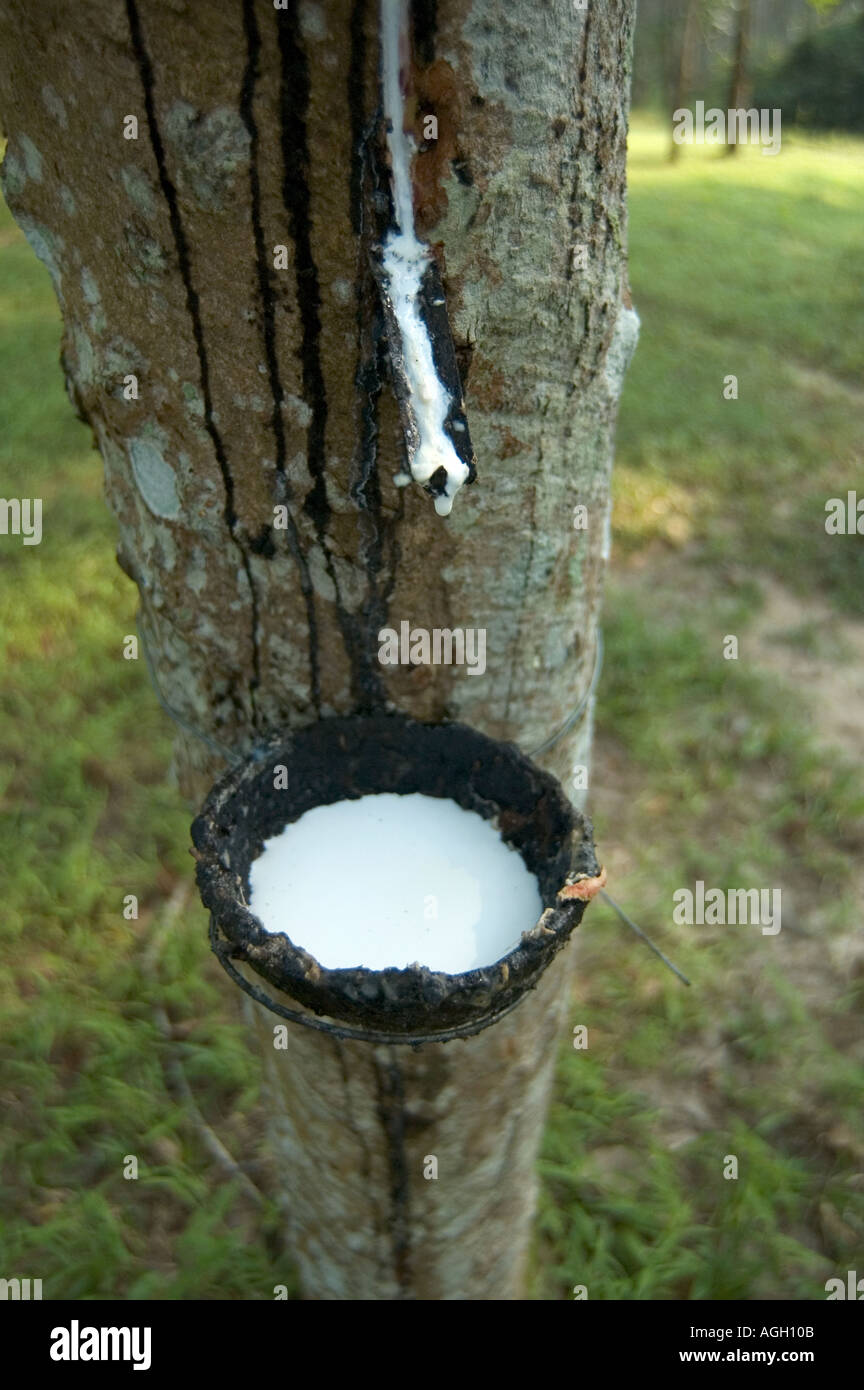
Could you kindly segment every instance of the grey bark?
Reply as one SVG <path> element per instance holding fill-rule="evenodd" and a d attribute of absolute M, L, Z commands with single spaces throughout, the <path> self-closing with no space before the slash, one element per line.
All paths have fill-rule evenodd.
<path fill-rule="evenodd" d="M 564 725 L 592 677 L 608 534 L 613 433 L 618 399 L 637 330 L 626 278 L 625 152 L 633 2 L 514 4 L 507 0 L 447 0 L 417 7 L 415 70 L 418 138 L 424 111 L 437 114 L 440 134 L 415 160 L 416 215 L 441 264 L 456 345 L 467 370 L 466 399 L 480 477 L 442 521 L 420 489 L 393 486 L 402 464 L 398 416 L 373 332 L 375 289 L 360 236 L 358 142 L 373 123 L 377 100 L 376 10 L 371 3 L 199 6 L 179 0 L 80 0 L 76 7 L 8 0 L 0 22 L 3 127 L 9 139 L 2 184 L 16 219 L 52 275 L 64 318 L 63 360 L 71 397 L 92 427 L 105 463 L 106 495 L 119 524 L 118 559 L 139 587 L 142 622 L 163 695 L 188 724 L 242 754 L 268 729 L 393 704 L 425 719 L 459 718 L 533 753 Z M 383 1051 L 292 1034 L 288 1053 L 274 1053 L 271 1016 L 261 1020 L 280 1118 L 276 1135 L 306 1292 L 322 1298 L 510 1298 L 518 1295 L 533 1202 L 533 1174 L 573 947 L 512 1017 L 468 1042 Z M 451 667 L 380 667 L 377 631 L 405 620 L 426 628 L 486 628 L 487 674 Z M 184 793 L 197 802 L 221 766 L 207 744 L 180 732 L 175 756 Z M 590 763 L 591 711 L 537 758 L 569 784 L 572 765 Z M 437 1154 L 440 1178 L 424 1180 L 418 1161 Z M 275 504 L 288 505 L 289 529 L 274 529 Z M 273 269 L 274 246 L 288 247 L 288 270 Z M 138 140 L 123 139 L 125 116 L 138 117 Z M 124 399 L 124 378 L 138 376 L 139 399 Z M 587 530 L 572 526 L 577 504 L 587 506 Z"/>

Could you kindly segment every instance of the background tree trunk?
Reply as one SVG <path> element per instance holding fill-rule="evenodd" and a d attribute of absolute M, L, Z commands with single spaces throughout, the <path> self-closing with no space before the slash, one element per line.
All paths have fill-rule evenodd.
<path fill-rule="evenodd" d="M 750 0 L 737 0 L 734 51 L 728 98 L 727 109 L 745 109 L 749 106 L 750 86 L 748 66 L 750 33 Z M 726 151 L 727 155 L 734 155 L 738 147 L 737 142 L 732 141 L 727 144 Z"/>
<path fill-rule="evenodd" d="M 592 677 L 607 538 L 614 415 L 637 327 L 626 282 L 625 153 L 633 0 L 576 8 L 570 1 L 442 0 L 413 7 L 418 139 L 424 112 L 437 115 L 439 136 L 416 156 L 414 182 L 418 228 L 437 249 L 462 373 L 479 477 L 442 520 L 419 487 L 396 488 L 403 448 L 364 235 L 362 142 L 374 126 L 378 100 L 377 6 L 363 0 L 323 5 L 249 0 L 207 7 L 175 0 L 6 1 L 0 23 L 5 193 L 16 219 L 53 278 L 64 319 L 62 359 L 72 400 L 94 430 L 120 535 L 118 561 L 139 586 L 143 630 L 164 697 L 188 724 L 241 754 L 271 728 L 395 705 L 422 719 L 458 718 L 534 753 L 564 725 Z M 516 1297 L 532 1208 L 532 1180 L 572 947 L 512 1017 L 466 1043 L 380 1050 L 293 1032 L 273 1092 L 290 1091 L 280 1127 L 296 1245 L 307 1294 L 322 1297 Z M 405 620 L 427 628 L 486 628 L 487 670 L 480 678 L 457 666 L 381 667 L 377 631 Z M 198 802 L 222 764 L 205 742 L 180 732 L 176 756 L 183 792 Z M 591 712 L 537 758 L 569 784 L 573 764 L 589 765 Z M 417 1160 L 434 1153 L 447 1176 L 426 1183 Z M 288 529 L 274 527 L 275 505 L 288 505 Z M 287 247 L 287 269 L 274 269 L 274 247 Z M 573 527 L 575 505 L 587 507 L 587 528 Z M 124 398 L 129 375 L 137 377 L 138 399 Z"/>
<path fill-rule="evenodd" d="M 692 92 L 696 62 L 701 0 L 687 0 L 678 59 L 677 74 L 675 82 L 672 112 L 682 109 Z M 680 156 L 680 145 L 670 139 L 669 160 L 674 163 Z"/>

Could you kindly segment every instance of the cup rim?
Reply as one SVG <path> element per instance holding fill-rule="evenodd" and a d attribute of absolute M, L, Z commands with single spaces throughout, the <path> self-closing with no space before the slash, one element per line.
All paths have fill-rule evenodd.
<path fill-rule="evenodd" d="M 507 1009 L 532 987 L 581 921 L 586 902 L 556 895 L 569 876 L 598 874 L 591 822 L 574 806 L 554 776 L 535 765 L 521 750 L 457 721 L 423 722 L 398 712 L 328 717 L 297 729 L 277 731 L 216 781 L 191 827 L 199 892 L 212 920 L 231 944 L 231 952 L 277 989 L 316 1014 L 394 1034 L 443 1031 Z M 447 797 L 495 822 L 505 842 L 516 848 L 537 878 L 544 907 L 538 922 L 526 926 L 519 943 L 495 963 L 452 975 L 419 964 L 375 970 L 368 967 L 325 967 L 284 932 L 268 933 L 248 905 L 248 870 L 264 841 L 312 807 L 397 789 Z M 273 768 L 288 768 L 288 788 L 275 789 Z M 346 911 L 350 911 L 350 887 L 346 885 Z"/>

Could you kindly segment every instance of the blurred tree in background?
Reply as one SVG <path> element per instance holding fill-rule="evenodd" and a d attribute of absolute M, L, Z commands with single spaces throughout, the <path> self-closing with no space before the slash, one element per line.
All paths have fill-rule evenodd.
<path fill-rule="evenodd" d="M 776 66 L 764 73 L 756 91 L 756 105 L 782 108 L 784 122 L 814 129 L 864 131 L 864 14 L 859 14 L 808 34 L 798 41 Z"/>
<path fill-rule="evenodd" d="M 633 79 L 633 106 L 671 112 L 698 99 L 722 108 L 754 105 L 782 109 L 784 123 L 813 128 L 858 131 L 864 128 L 864 5 L 861 0 L 641 0 Z"/>

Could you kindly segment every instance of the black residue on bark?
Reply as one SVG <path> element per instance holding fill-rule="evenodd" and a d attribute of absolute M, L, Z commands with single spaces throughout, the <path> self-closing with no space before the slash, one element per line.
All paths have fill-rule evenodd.
<path fill-rule="evenodd" d="M 251 640 L 253 673 L 248 688 L 254 724 L 257 728 L 256 691 L 260 685 L 259 604 L 248 552 L 237 533 L 239 522 L 235 507 L 234 482 L 221 435 L 214 421 L 208 362 L 201 318 L 199 297 L 193 283 L 189 251 L 175 187 L 168 172 L 165 151 L 156 114 L 154 71 L 145 42 L 136 0 L 126 0 L 126 10 L 132 46 L 142 85 L 148 129 L 161 190 L 166 203 L 195 342 L 204 408 L 204 423 L 212 442 L 222 478 L 225 498 L 224 519 L 231 538 L 237 548 L 249 587 L 252 622 Z"/>
<path fill-rule="evenodd" d="M 364 176 L 365 112 L 365 77 L 367 58 L 367 47 L 365 27 L 367 0 L 354 0 L 351 12 L 349 38 L 350 50 L 347 86 L 347 95 L 351 137 L 351 160 L 349 176 L 349 200 L 352 229 L 359 237 L 362 227 L 362 205 Z"/>
<path fill-rule="evenodd" d="M 409 1291 L 412 1279 L 410 1235 L 410 1188 L 405 1137 L 405 1105 L 404 1080 L 401 1066 L 392 1054 L 386 1063 L 377 1058 L 375 1063 L 378 1094 L 378 1112 L 387 1142 L 389 1169 L 390 1220 L 389 1227 L 395 1280 L 400 1291 L 400 1298 L 411 1298 Z"/>
<path fill-rule="evenodd" d="M 456 177 L 461 184 L 466 187 L 472 187 L 474 183 L 473 173 L 466 157 L 462 155 L 458 155 L 451 160 L 451 167 Z"/>
<path fill-rule="evenodd" d="M 378 523 L 384 523 L 379 468 L 379 402 L 387 371 L 387 342 L 377 287 L 368 265 L 360 261 L 357 282 L 357 359 L 355 381 L 359 410 L 359 425 L 351 472 L 350 494 L 361 513 L 374 516 Z M 380 571 L 381 551 L 380 546 L 373 552 L 367 550 L 367 558 L 372 564 L 376 575 Z"/>
<path fill-rule="evenodd" d="M 328 408 L 321 352 L 320 288 L 317 268 L 312 251 L 312 228 L 307 119 L 310 97 L 309 65 L 299 38 L 298 0 L 293 0 L 286 11 L 276 11 L 281 68 L 280 109 L 283 164 L 283 202 L 287 212 L 294 249 L 296 295 L 301 324 L 300 354 L 304 395 L 311 414 L 307 437 L 307 459 L 314 484 L 302 507 L 313 523 L 325 568 L 333 586 L 337 620 L 349 664 L 353 703 L 358 712 L 380 707 L 382 698 L 363 624 L 346 609 L 327 535 L 330 513 L 326 492 L 326 431 Z"/>
<path fill-rule="evenodd" d="M 275 317 L 275 298 L 261 217 L 260 183 L 258 169 L 258 130 L 254 115 L 254 97 L 261 47 L 260 33 L 254 11 L 254 0 L 243 0 L 243 17 L 247 48 L 247 62 L 240 95 L 240 113 L 250 137 L 250 184 L 251 212 L 256 258 L 258 286 L 262 306 L 264 349 L 273 404 L 272 421 L 276 451 L 276 466 L 280 487 L 280 499 L 284 499 L 287 516 L 286 534 L 290 551 L 297 566 L 301 591 L 304 600 L 309 638 L 310 692 L 313 706 L 320 718 L 321 700 L 317 621 L 314 591 L 306 558 L 302 550 L 296 524 L 288 504 L 291 494 L 286 472 L 286 445 L 282 410 L 284 395 L 276 348 Z M 276 553 L 268 526 L 266 544 L 259 552 L 270 558 Z"/>
<path fill-rule="evenodd" d="M 372 663 L 371 654 L 377 651 L 377 635 L 387 618 L 387 600 L 380 587 L 384 533 L 389 528 L 383 513 L 378 462 L 378 403 L 382 388 L 380 336 L 383 331 L 374 284 L 367 272 L 365 290 L 362 283 L 358 290 L 357 323 L 357 360 L 355 382 L 360 418 L 357 442 L 352 463 L 351 496 L 359 512 L 360 542 L 359 555 L 365 569 L 367 585 L 363 603 L 361 623 L 363 638 L 361 650 L 367 653 L 365 678 L 361 676 L 358 708 L 370 712 L 385 705 L 386 696 L 379 668 Z"/>
<path fill-rule="evenodd" d="M 378 453 L 379 431 L 378 407 L 386 368 L 386 340 L 376 287 L 367 262 L 360 258 L 357 316 L 357 364 L 355 378 L 360 418 L 357 443 L 352 461 L 351 496 L 359 511 L 360 540 L 359 555 L 365 569 L 367 584 L 361 612 L 362 629 L 364 636 L 363 651 L 370 654 L 378 649 L 378 633 L 386 623 L 399 560 L 398 530 L 404 511 L 404 494 L 400 491 L 396 510 L 388 516 L 382 506 Z M 386 706 L 386 693 L 378 666 L 367 658 L 359 708 L 367 713 Z"/>
<path fill-rule="evenodd" d="M 311 412 L 307 443 L 308 463 L 314 484 L 304 503 L 304 509 L 314 522 L 322 548 L 329 517 L 325 480 L 326 452 L 327 397 L 321 358 L 320 288 L 317 267 L 312 251 L 311 199 L 309 184 L 309 154 L 306 122 L 310 96 L 310 79 L 307 57 L 299 39 L 300 28 L 298 0 L 291 0 L 288 9 L 276 12 L 281 69 L 280 106 L 283 165 L 283 202 L 287 212 L 294 249 L 296 292 L 301 324 L 300 355 L 304 393 Z"/>
<path fill-rule="evenodd" d="M 368 268 L 368 246 L 375 233 L 370 223 L 370 202 L 375 171 L 368 153 L 365 114 L 365 69 L 367 45 L 364 23 L 367 0 L 354 0 L 350 28 L 350 58 L 347 83 L 347 96 L 351 125 L 351 161 L 349 181 L 350 224 L 358 239 L 355 291 L 357 342 L 357 363 L 355 371 L 355 385 L 360 408 L 360 426 L 353 464 L 350 488 L 352 499 L 361 511 L 378 511 L 380 507 L 380 490 L 377 473 L 377 403 L 381 388 L 375 345 L 377 335 L 381 330 L 376 294 Z"/>
<path fill-rule="evenodd" d="M 396 533 L 405 505 L 401 494 L 396 514 L 388 519 L 383 510 L 379 470 L 379 429 L 378 408 L 386 367 L 386 340 L 378 293 L 370 265 L 370 247 L 380 234 L 380 212 L 376 212 L 379 172 L 374 143 L 377 136 L 377 108 L 371 124 L 366 118 L 365 72 L 367 45 L 363 22 L 368 0 L 355 0 L 351 22 L 351 54 L 346 93 L 352 120 L 352 158 L 349 188 L 351 223 L 357 237 L 355 284 L 356 362 L 354 379 L 358 421 L 357 440 L 351 464 L 350 495 L 359 513 L 359 558 L 366 572 L 366 588 L 360 616 L 360 637 L 354 674 L 354 693 L 358 712 L 372 712 L 386 705 L 386 693 L 379 668 L 371 654 L 377 651 L 377 634 L 385 623 L 398 560 Z M 386 562 L 390 571 L 385 588 L 380 579 Z"/>
<path fill-rule="evenodd" d="M 438 25 L 438 7 L 437 0 L 411 0 L 411 20 L 413 48 L 416 59 L 421 66 L 430 66 L 435 61 L 435 42 Z"/>
<path fill-rule="evenodd" d="M 266 559 L 273 559 L 276 553 L 276 548 L 273 541 L 272 528 L 268 523 L 264 523 L 256 536 L 250 537 L 248 542 L 250 550 Z"/>
<path fill-rule="evenodd" d="M 261 43 L 252 0 L 243 0 L 243 18 L 247 49 L 247 63 L 244 73 L 239 102 L 240 113 L 250 137 L 250 164 L 249 169 L 252 225 L 255 245 L 258 286 L 262 304 L 265 354 L 273 402 L 272 424 L 276 446 L 276 467 L 279 472 L 285 472 L 286 447 L 281 409 L 284 397 L 275 346 L 275 299 L 261 220 L 260 184 L 258 170 L 258 132 L 254 114 L 254 97 Z"/>
<path fill-rule="evenodd" d="M 448 436 L 458 457 L 468 468 L 466 484 L 473 484 L 477 478 L 476 459 L 471 441 L 462 388 L 462 380 L 448 313 L 444 288 L 437 260 L 431 256 L 422 281 L 418 308 L 420 316 L 426 327 L 432 350 L 436 373 L 450 398 L 442 428 Z M 437 489 L 431 477 L 426 487 L 431 493 L 444 492 L 444 483 Z"/>

